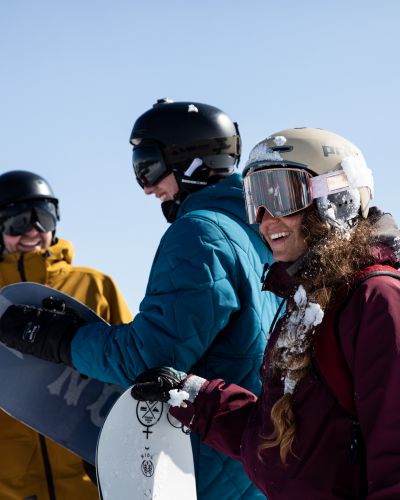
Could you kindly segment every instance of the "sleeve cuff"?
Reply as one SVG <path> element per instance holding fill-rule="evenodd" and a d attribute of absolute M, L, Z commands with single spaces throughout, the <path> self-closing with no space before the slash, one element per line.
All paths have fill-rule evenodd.
<path fill-rule="evenodd" d="M 184 381 L 182 389 L 188 393 L 189 395 L 188 402 L 189 400 L 192 404 L 193 403 L 199 392 L 204 383 L 207 382 L 204 378 L 194 375 L 189 375 Z"/>

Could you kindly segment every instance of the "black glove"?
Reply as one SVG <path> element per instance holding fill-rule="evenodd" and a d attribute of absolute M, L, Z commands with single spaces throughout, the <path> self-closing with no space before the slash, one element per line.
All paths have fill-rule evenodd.
<path fill-rule="evenodd" d="M 133 398 L 142 401 L 156 402 L 154 401 L 167 402 L 170 398 L 169 391 L 175 389 L 182 389 L 182 381 L 186 378 L 186 373 L 178 371 L 172 368 L 166 367 L 157 367 L 155 368 L 151 368 L 140 374 L 135 380 L 131 390 L 131 394 Z"/>
<path fill-rule="evenodd" d="M 43 308 L 23 305 L 11 305 L 0 318 L 0 342 L 23 353 L 30 354 L 45 360 L 72 366 L 71 353 L 71 341 L 76 332 L 85 322 L 77 313 L 66 307 L 65 303 L 61 300 L 50 297 L 43 301 Z"/>

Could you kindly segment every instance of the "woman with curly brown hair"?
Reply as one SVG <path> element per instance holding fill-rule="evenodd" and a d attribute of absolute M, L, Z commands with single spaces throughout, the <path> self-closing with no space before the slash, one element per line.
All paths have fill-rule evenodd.
<path fill-rule="evenodd" d="M 198 432 L 205 443 L 242 462 L 250 478 L 269 499 L 400 499 L 400 314 L 399 231 L 390 215 L 367 207 L 374 191 L 372 174 L 358 148 L 341 136 L 319 129 L 300 128 L 286 130 L 272 135 L 254 147 L 244 172 L 244 185 L 249 222 L 257 224 L 276 261 L 265 273 L 263 289 L 272 291 L 283 298 L 284 314 L 273 324 L 261 371 L 263 391 L 259 398 L 240 387 L 221 380 L 208 381 L 167 368 L 155 368 L 141 374 L 132 390 L 133 397 L 140 399 L 169 401 L 176 406 L 170 412 L 194 431 Z"/>

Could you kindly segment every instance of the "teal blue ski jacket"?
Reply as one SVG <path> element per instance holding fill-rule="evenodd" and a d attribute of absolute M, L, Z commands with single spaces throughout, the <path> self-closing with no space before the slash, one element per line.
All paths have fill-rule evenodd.
<path fill-rule="evenodd" d="M 192 194 L 182 203 L 176 220 L 168 229 L 162 238 L 151 269 L 145 297 L 140 305 L 140 311 L 129 325 L 111 326 L 95 323 L 80 328 L 72 341 L 72 362 L 78 371 L 91 377 L 128 387 L 139 373 L 150 367 L 171 366 L 183 371 L 193 373 L 207 379 L 222 378 L 228 383 L 233 382 L 258 394 L 261 388 L 259 373 L 270 325 L 280 302 L 279 298 L 268 292 L 261 292 L 261 279 L 264 263 L 272 263 L 272 256 L 258 233 L 258 229 L 247 224 L 245 212 L 241 174 L 235 173 L 222 181 Z M 260 499 L 264 497 L 249 480 L 241 464 L 200 443 L 197 436 L 193 435 L 192 440 L 198 495 L 199 500 Z"/>

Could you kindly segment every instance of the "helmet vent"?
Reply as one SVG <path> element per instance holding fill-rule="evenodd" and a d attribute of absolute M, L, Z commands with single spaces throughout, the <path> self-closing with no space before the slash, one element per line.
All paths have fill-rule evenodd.
<path fill-rule="evenodd" d="M 153 104 L 153 108 L 155 108 L 161 105 L 172 103 L 174 102 L 173 100 L 167 97 L 158 99 L 157 100 L 155 104 Z"/>
<path fill-rule="evenodd" d="M 283 152 L 283 153 L 292 151 L 293 150 L 293 146 L 287 145 L 289 146 L 281 146 L 271 147 L 270 149 L 273 151 L 279 152 L 279 153 Z"/>

